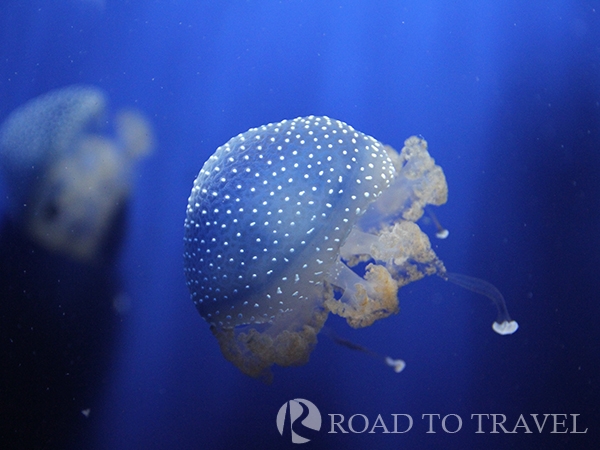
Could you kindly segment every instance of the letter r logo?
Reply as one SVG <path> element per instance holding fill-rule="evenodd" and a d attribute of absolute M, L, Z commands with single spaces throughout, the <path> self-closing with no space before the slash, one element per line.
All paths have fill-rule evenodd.
<path fill-rule="evenodd" d="M 299 433 L 306 433 L 305 428 L 317 431 L 320 430 L 322 421 L 320 412 L 316 406 L 311 402 L 305 399 L 296 398 L 287 402 L 279 409 L 277 416 L 276 422 L 279 433 L 283 436 L 288 424 L 291 432 L 291 437 L 292 443 L 300 444 L 308 442 L 311 440 L 304 437 Z M 294 426 L 297 421 L 298 423 Z"/>

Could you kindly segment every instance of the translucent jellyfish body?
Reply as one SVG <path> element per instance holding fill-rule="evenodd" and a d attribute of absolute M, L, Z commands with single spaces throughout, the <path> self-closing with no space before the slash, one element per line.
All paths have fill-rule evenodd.
<path fill-rule="evenodd" d="M 269 376 L 271 365 L 300 365 L 306 362 L 329 312 L 343 316 L 352 327 L 365 327 L 398 311 L 398 288 L 428 275 L 435 274 L 448 278 L 443 264 L 433 252 L 428 238 L 416 224 L 427 204 L 440 205 L 446 202 L 447 187 L 443 171 L 428 154 L 426 141 L 415 137 L 408 139 L 400 153 L 344 123 L 327 117 L 310 116 L 266 125 L 240 134 L 216 150 L 204 165 L 194 183 L 186 211 L 184 246 L 184 269 L 193 302 L 217 338 L 224 356 L 245 373 L 252 376 Z M 352 269 L 360 263 L 367 263 L 364 277 Z"/>
<path fill-rule="evenodd" d="M 129 192 L 130 176 L 135 161 L 149 151 L 152 145 L 152 133 L 149 124 L 140 113 L 123 110 L 110 118 L 107 109 L 107 98 L 102 90 L 89 86 L 71 86 L 49 92 L 28 102 L 10 114 L 0 128 L 0 164 L 10 195 L 10 214 L 15 221 L 23 226 L 29 235 L 42 246 L 81 261 L 92 261 L 97 257 L 104 237 L 118 211 L 123 207 Z M 113 130 L 108 129 L 107 124 L 112 125 Z"/>

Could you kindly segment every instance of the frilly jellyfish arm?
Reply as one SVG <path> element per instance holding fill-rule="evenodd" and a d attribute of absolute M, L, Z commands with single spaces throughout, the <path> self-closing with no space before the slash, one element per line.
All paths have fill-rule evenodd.
<path fill-rule="evenodd" d="M 518 323 L 511 319 L 507 310 L 504 298 L 500 291 L 493 285 L 485 280 L 456 273 L 447 272 L 440 276 L 453 283 L 471 291 L 485 296 L 489 298 L 496 304 L 498 311 L 498 315 L 497 320 L 493 323 L 492 327 L 495 332 L 501 335 L 507 335 L 512 334 L 518 330 Z"/>
<path fill-rule="evenodd" d="M 155 138 L 151 125 L 142 113 L 134 110 L 122 110 L 116 113 L 114 120 L 117 138 L 126 156 L 131 160 L 136 160 L 146 156 L 153 150 Z"/>
<path fill-rule="evenodd" d="M 340 251 L 340 256 L 346 263 L 340 262 L 335 266 L 337 270 L 329 272 L 327 279 L 329 283 L 343 290 L 342 298 L 326 300 L 326 305 L 332 312 L 345 318 L 350 326 L 357 328 L 369 326 L 375 321 L 398 312 L 398 289 L 425 276 L 446 272 L 443 263 L 437 257 L 431 247 L 429 239 L 414 222 L 401 220 L 393 226 L 379 231 L 377 235 L 365 232 L 356 227 L 352 229 Z M 364 278 L 359 276 L 349 268 L 366 261 L 372 261 L 367 265 Z"/>
<path fill-rule="evenodd" d="M 389 146 L 384 147 L 395 168 L 394 180 L 389 187 L 371 205 L 359 222 L 360 227 L 365 231 L 371 231 L 380 229 L 384 226 L 393 224 L 400 219 L 415 222 L 423 216 L 424 208 L 428 205 L 434 205 L 439 206 L 446 203 L 448 191 L 447 183 L 442 169 L 429 154 L 427 142 L 423 139 L 413 136 L 405 141 L 404 146 L 399 153 L 393 148 Z"/>
<path fill-rule="evenodd" d="M 327 300 L 326 305 L 332 312 L 347 319 L 349 325 L 357 328 L 371 325 L 375 321 L 398 312 L 398 289 L 425 276 L 445 272 L 444 266 L 432 250 L 429 239 L 415 222 L 421 217 L 426 205 L 442 205 L 447 200 L 447 184 L 442 170 L 428 154 L 426 140 L 411 136 L 406 142 L 400 154 L 390 147 L 384 147 L 394 167 L 394 176 L 390 185 L 368 208 L 351 230 L 339 252 L 339 256 L 343 262 L 339 262 L 333 271 L 328 272 L 327 282 L 343 291 L 341 298 Z M 336 268 L 341 264 L 351 268 L 362 262 L 368 262 L 364 278 L 356 276 L 357 281 L 353 281 L 346 271 Z"/>
<path fill-rule="evenodd" d="M 401 287 L 428 275 L 436 274 L 463 287 L 486 296 L 494 301 L 498 309 L 498 318 L 492 328 L 501 335 L 514 333 L 518 327 L 517 322 L 511 320 L 501 293 L 490 283 L 476 278 L 446 272 L 445 267 L 432 250 L 429 239 L 414 222 L 420 218 L 427 205 L 439 205 L 445 202 L 447 197 L 447 186 L 443 171 L 428 154 L 427 143 L 422 139 L 413 137 L 408 139 L 400 153 L 387 146 L 386 150 L 395 167 L 395 176 L 390 186 L 369 208 L 366 213 L 351 231 L 340 250 L 340 261 L 329 274 L 328 282 L 344 291 L 341 297 L 326 303 L 331 311 L 346 318 L 349 324 L 354 327 L 369 326 L 376 320 L 397 312 L 397 290 Z M 349 269 L 340 266 L 353 267 L 362 262 L 368 262 L 364 280 Z M 437 236 L 444 239 L 448 234 L 428 207 L 428 212 L 438 231 Z"/>

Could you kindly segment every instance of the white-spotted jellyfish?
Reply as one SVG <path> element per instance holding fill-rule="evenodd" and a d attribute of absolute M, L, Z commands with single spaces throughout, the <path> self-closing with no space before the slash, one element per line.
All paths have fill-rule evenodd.
<path fill-rule="evenodd" d="M 415 222 L 420 218 L 426 205 L 441 205 L 447 201 L 447 186 L 443 171 L 428 154 L 426 141 L 416 137 L 409 137 L 400 153 L 340 121 L 324 117 L 309 116 L 265 125 L 238 135 L 222 146 L 206 161 L 193 185 L 186 212 L 184 246 L 184 269 L 192 300 L 202 317 L 209 323 L 225 357 L 247 375 L 270 377 L 270 365 L 290 366 L 306 363 L 329 313 L 340 315 L 353 327 L 365 327 L 398 311 L 398 289 L 427 275 L 435 274 L 496 300 L 499 314 L 493 328 L 501 334 L 511 334 L 518 325 L 508 317 L 502 296 L 481 280 L 448 273 L 432 249 L 428 238 Z M 365 267 L 363 275 L 356 267 Z"/>
<path fill-rule="evenodd" d="M 141 113 L 123 109 L 111 116 L 107 109 L 107 97 L 103 91 L 93 86 L 74 85 L 54 90 L 29 101 L 11 113 L 0 128 L 0 165 L 7 183 L 11 218 L 36 242 L 49 250 L 63 254 L 78 261 L 91 262 L 97 258 L 105 236 L 119 210 L 127 200 L 134 163 L 149 152 L 152 146 L 152 131 L 148 122 Z"/>

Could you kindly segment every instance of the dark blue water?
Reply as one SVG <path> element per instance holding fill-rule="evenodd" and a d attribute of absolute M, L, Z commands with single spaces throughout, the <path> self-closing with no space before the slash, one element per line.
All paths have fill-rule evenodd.
<path fill-rule="evenodd" d="M 75 1 L 54 2 L 6 0 L 0 7 L 0 121 L 22 103 L 49 90 L 77 83 L 93 84 L 108 92 L 112 108 L 135 106 L 148 115 L 158 143 L 154 154 L 139 165 L 126 215 L 122 248 L 109 267 L 93 268 L 56 264 L 27 245 L 15 246 L 19 231 L 5 227 L 2 281 L 4 326 L 33 315 L 44 336 L 3 334 L 3 351 L 13 363 L 0 366 L 7 381 L 0 388 L 9 398 L 17 366 L 41 371 L 20 379 L 19 396 L 0 406 L 4 418 L 19 426 L 3 427 L 0 439 L 8 448 L 27 441 L 34 448 L 152 449 L 233 448 L 304 448 L 279 435 L 275 421 L 279 408 L 289 399 L 304 398 L 316 403 L 326 421 L 305 448 L 596 448 L 600 443 L 600 291 L 598 238 L 600 175 L 600 7 L 593 1 L 474 2 L 406 1 Z M 311 114 L 332 116 L 399 149 L 409 135 L 423 135 L 436 162 L 443 167 L 449 186 L 449 202 L 435 213 L 451 234 L 445 242 L 431 238 L 436 252 L 450 270 L 484 278 L 500 288 L 521 328 L 513 336 L 499 337 L 489 329 L 496 312 L 487 300 L 433 277 L 400 290 L 400 314 L 355 331 L 335 316 L 327 322 L 341 336 L 408 362 L 401 375 L 322 336 L 307 366 L 275 370 L 271 386 L 245 376 L 222 357 L 216 341 L 190 301 L 182 269 L 183 223 L 189 190 L 203 163 L 220 144 L 253 126 Z M 411 414 L 415 425 L 406 433 L 330 434 L 329 414 L 364 414 L 373 424 L 379 413 L 392 432 L 392 414 Z M 422 414 L 459 415 L 463 426 L 457 433 L 445 433 L 436 418 L 432 434 Z M 474 414 L 505 414 L 507 432 L 492 433 L 491 418 L 484 418 L 480 434 Z M 132 307 L 120 316 L 108 306 L 119 292 L 127 295 Z M 36 351 L 67 364 L 72 372 L 35 358 Z M 540 434 L 531 415 L 566 414 L 549 418 Z M 450 431 L 457 429 L 454 415 L 445 422 Z M 529 427 L 515 427 L 521 414 Z M 57 305 L 67 310 L 67 319 L 61 319 Z M 421 225 L 433 237 L 434 227 Z M 23 345 L 11 347 L 13 337 Z"/>

